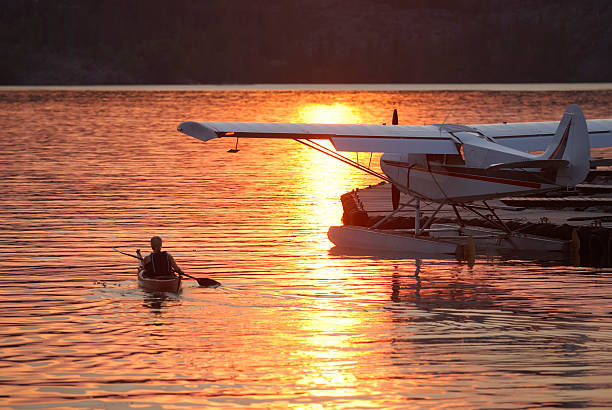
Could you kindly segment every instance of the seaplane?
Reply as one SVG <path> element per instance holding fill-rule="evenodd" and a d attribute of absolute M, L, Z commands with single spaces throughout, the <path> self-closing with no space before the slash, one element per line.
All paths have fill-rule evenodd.
<path fill-rule="evenodd" d="M 487 201 L 498 198 L 572 188 L 584 181 L 592 164 L 590 153 L 591 147 L 612 147 L 612 119 L 587 120 L 579 106 L 574 104 L 567 108 L 559 122 L 534 122 L 466 125 L 456 124 L 398 125 L 397 109 L 393 112 L 392 125 L 222 122 L 184 121 L 178 125 L 178 131 L 203 141 L 219 138 L 253 138 L 292 139 L 381 179 L 391 184 L 392 211 L 386 217 L 369 227 L 347 225 L 329 227 L 328 238 L 338 247 L 433 254 L 462 252 L 466 246 L 474 248 L 474 241 L 519 250 L 564 251 L 569 246 L 566 242 L 533 237 L 510 230 Z M 415 209 L 414 227 L 397 232 L 379 229 L 382 223 L 407 206 Z M 494 229 L 478 229 L 465 226 L 457 208 L 466 209 L 496 224 Z M 380 172 L 351 159 L 341 152 L 380 153 Z M 457 217 L 457 225 L 441 226 L 432 223 L 443 206 L 452 207 Z M 421 212 L 421 201 L 436 204 L 427 219 Z M 399 206 L 400 193 L 411 199 Z M 330 140 L 333 149 L 321 144 L 320 140 Z"/>

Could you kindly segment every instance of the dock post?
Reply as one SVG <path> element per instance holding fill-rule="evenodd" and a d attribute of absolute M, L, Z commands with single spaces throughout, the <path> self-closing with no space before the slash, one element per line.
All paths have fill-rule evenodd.
<path fill-rule="evenodd" d="M 420 199 L 416 197 L 415 216 L 415 223 L 414 221 L 415 235 L 413 236 L 417 237 L 419 235 L 420 223 Z"/>

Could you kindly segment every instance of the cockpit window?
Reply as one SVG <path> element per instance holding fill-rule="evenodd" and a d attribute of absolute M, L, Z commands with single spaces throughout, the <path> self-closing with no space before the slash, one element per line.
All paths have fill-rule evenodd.
<path fill-rule="evenodd" d="M 465 159 L 464 161 L 462 146 L 459 154 L 427 154 L 426 157 L 428 163 L 438 164 L 457 165 L 465 165 Z"/>
<path fill-rule="evenodd" d="M 461 154 L 446 154 L 445 157 L 445 161 L 444 163 L 448 165 L 465 165 L 465 161 L 463 157 L 463 151 L 461 147 Z"/>
<path fill-rule="evenodd" d="M 443 164 L 444 162 L 444 154 L 426 154 L 427 162 L 430 163 L 434 163 Z"/>

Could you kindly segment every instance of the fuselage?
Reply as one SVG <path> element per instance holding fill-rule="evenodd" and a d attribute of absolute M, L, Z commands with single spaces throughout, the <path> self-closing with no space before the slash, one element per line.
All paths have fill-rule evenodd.
<path fill-rule="evenodd" d="M 457 154 L 396 154 L 386 153 L 381 158 L 380 165 L 382 170 L 400 191 L 438 202 L 464 202 L 545 191 L 560 188 L 556 181 L 557 171 L 552 169 L 486 169 L 494 164 L 533 160 L 538 159 L 536 155 L 516 150 L 499 144 L 487 137 L 469 132 L 461 132 L 452 134 L 459 141 Z"/>
<path fill-rule="evenodd" d="M 381 167 L 386 175 L 391 179 L 393 184 L 402 191 L 426 199 L 438 202 L 466 202 L 515 195 L 520 195 L 557 189 L 558 185 L 551 183 L 555 178 L 556 170 L 503 170 L 489 171 L 485 169 L 447 163 L 426 155 L 411 154 L 406 155 L 413 158 L 397 160 L 394 154 L 384 154 L 381 160 Z"/>

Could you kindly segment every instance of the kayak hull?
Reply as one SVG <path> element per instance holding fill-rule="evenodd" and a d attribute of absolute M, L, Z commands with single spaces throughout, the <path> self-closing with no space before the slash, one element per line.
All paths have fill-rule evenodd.
<path fill-rule="evenodd" d="M 172 278 L 168 279 L 164 278 L 151 278 L 143 276 L 144 271 L 139 269 L 138 274 L 138 283 L 139 287 L 147 291 L 152 292 L 160 292 L 179 293 L 181 289 L 181 280 L 180 276 L 176 276 Z"/>

